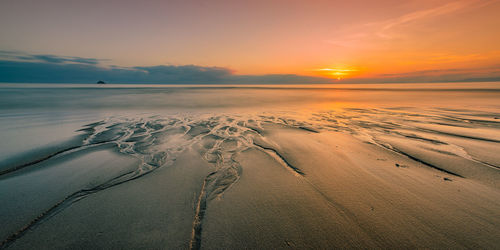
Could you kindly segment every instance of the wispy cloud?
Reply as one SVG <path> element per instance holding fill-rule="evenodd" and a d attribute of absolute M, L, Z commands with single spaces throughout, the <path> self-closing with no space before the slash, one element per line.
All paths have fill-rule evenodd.
<path fill-rule="evenodd" d="M 41 62 L 50 63 L 74 63 L 85 64 L 96 65 L 103 61 L 107 60 L 94 58 L 72 57 L 61 56 L 46 54 L 28 54 L 23 52 L 15 51 L 10 51 L 0 50 L 0 59 L 5 59 L 23 61 Z"/>
<path fill-rule="evenodd" d="M 51 55 L 34 55 L 30 57 L 27 57 L 29 58 L 24 57 L 21 59 L 26 59 L 30 60 L 30 59 L 34 60 L 38 60 L 43 62 L 54 63 L 74 63 L 91 64 L 95 65 L 99 63 L 101 61 L 98 59 L 92 58 L 72 57 L 62 57 Z"/>
<path fill-rule="evenodd" d="M 500 65 L 496 65 L 491 67 L 477 68 L 450 68 L 444 69 L 422 70 L 398 73 L 380 74 L 367 78 L 363 78 L 347 79 L 342 82 L 370 83 L 391 83 L 396 82 L 400 83 L 411 82 L 460 82 L 483 81 L 500 81 Z"/>
<path fill-rule="evenodd" d="M 431 8 L 416 11 L 405 14 L 395 18 L 390 19 L 376 23 L 372 23 L 376 25 L 375 26 L 379 25 L 379 30 L 376 34 L 382 38 L 392 38 L 393 36 L 390 31 L 399 27 L 416 23 L 430 19 L 440 17 L 446 15 L 456 14 L 458 12 L 464 11 L 468 11 L 486 6 L 500 1 L 498 0 L 460 0 L 458 1 L 452 1 L 448 3 L 438 6 Z"/>
<path fill-rule="evenodd" d="M 487 6 L 494 3 L 500 2 L 500 0 L 459 0 L 457 1 L 451 1 L 445 4 L 402 14 L 396 17 L 391 18 L 374 22 L 370 22 L 355 26 L 346 28 L 345 32 L 341 33 L 335 38 L 326 40 L 326 42 L 336 46 L 347 48 L 355 48 L 368 47 L 372 46 L 374 40 L 389 40 L 400 36 L 402 31 L 398 28 L 406 27 L 426 21 L 461 12 L 469 11 Z"/>
<path fill-rule="evenodd" d="M 427 64 L 434 64 L 453 63 L 474 62 L 478 62 L 486 60 L 490 58 L 500 58 L 500 50 L 495 51 L 489 51 L 486 53 L 472 53 L 460 54 L 440 53 L 436 53 L 428 55 L 426 59 Z"/>
<path fill-rule="evenodd" d="M 387 32 L 392 29 L 402 25 L 404 25 L 415 22 L 444 15 L 453 13 L 461 10 L 468 7 L 478 1 L 472 0 L 463 0 L 461 1 L 455 1 L 436 7 L 428 9 L 422 10 L 417 11 L 405 14 L 396 18 L 391 19 L 381 22 L 382 26 L 377 34 L 379 36 L 383 38 L 392 38 Z"/>
<path fill-rule="evenodd" d="M 500 64 L 496 67 L 478 68 L 465 69 L 455 68 L 445 69 L 425 70 L 409 72 L 401 73 L 387 74 L 383 74 L 377 75 L 383 77 L 411 77 L 424 76 L 441 75 L 458 74 L 471 76 L 471 74 L 478 76 L 479 75 L 492 74 L 500 74 Z"/>

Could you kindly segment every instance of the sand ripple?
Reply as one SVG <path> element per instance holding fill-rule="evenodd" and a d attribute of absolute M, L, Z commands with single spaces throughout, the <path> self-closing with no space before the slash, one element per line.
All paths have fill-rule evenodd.
<path fill-rule="evenodd" d="M 500 122 L 497 114 L 478 112 L 467 110 L 451 110 L 435 109 L 423 111 L 410 108 L 376 109 L 351 108 L 310 113 L 287 113 L 233 114 L 215 115 L 211 114 L 193 115 L 138 117 L 115 117 L 86 125 L 81 129 L 85 134 L 80 144 L 47 155 L 37 159 L 3 170 L 0 174 L 7 178 L 9 174 L 54 157 L 70 154 L 86 148 L 104 144 L 115 144 L 120 152 L 138 158 L 140 162 L 136 169 L 84 190 L 79 190 L 56 204 L 3 242 L 3 247 L 20 237 L 34 225 L 51 216 L 70 204 L 84 198 L 88 195 L 137 178 L 174 163 L 179 155 L 186 150 L 196 150 L 213 168 L 206 177 L 196 204 L 196 211 L 190 248 L 199 248 L 204 214 L 208 203 L 214 199 L 221 199 L 225 191 L 238 181 L 243 173 L 236 156 L 247 149 L 256 148 L 270 155 L 296 175 L 308 175 L 304 171 L 290 163 L 280 152 L 279 146 L 267 138 L 265 127 L 270 125 L 302 130 L 311 133 L 321 133 L 331 131 L 348 133 L 363 141 L 397 153 L 436 169 L 458 177 L 488 179 L 471 170 L 454 167 L 451 159 L 459 159 L 463 161 L 474 163 L 474 167 L 487 168 L 496 171 L 500 170 L 498 157 L 491 155 L 499 148 L 500 138 Z"/>

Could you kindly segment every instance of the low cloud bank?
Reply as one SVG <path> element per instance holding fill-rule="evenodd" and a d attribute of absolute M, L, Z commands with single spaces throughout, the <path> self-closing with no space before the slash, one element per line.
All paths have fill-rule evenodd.
<path fill-rule="evenodd" d="M 236 75 L 231 69 L 220 67 L 208 67 L 193 65 L 182 65 L 178 66 L 172 65 L 144 66 L 131 67 L 101 66 L 104 60 L 95 58 L 69 57 L 43 54 L 29 54 L 18 52 L 0 50 L 0 82 L 15 83 L 94 83 L 99 80 L 111 83 L 158 84 L 313 84 L 336 83 L 392 83 L 449 82 L 500 81 L 500 66 L 487 68 L 465 69 L 449 69 L 418 71 L 394 74 L 382 74 L 367 78 L 349 78 L 338 81 L 330 78 L 306 76 L 291 74 L 245 75 Z"/>
<path fill-rule="evenodd" d="M 344 83 L 417 83 L 440 82 L 491 82 L 500 81 L 500 65 L 492 67 L 476 68 L 470 68 L 464 69 L 458 68 L 444 69 L 417 71 L 392 74 L 382 74 L 367 78 L 356 78 L 343 80 Z"/>
<path fill-rule="evenodd" d="M 142 67 L 104 67 L 98 64 L 103 61 L 95 58 L 65 57 L 53 55 L 33 55 L 21 54 L 2 50 L 0 54 L 0 82 L 19 83 L 94 83 L 100 79 L 111 83 L 133 83 L 156 84 L 271 84 L 330 83 L 334 80 L 327 78 L 303 76 L 288 74 L 258 75 L 235 75 L 232 70 L 221 67 L 206 67 L 194 65 L 183 65 L 179 66 L 165 65 Z"/>

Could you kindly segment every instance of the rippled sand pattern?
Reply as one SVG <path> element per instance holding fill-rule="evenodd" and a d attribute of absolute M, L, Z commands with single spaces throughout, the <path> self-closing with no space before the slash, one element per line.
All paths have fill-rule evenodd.
<path fill-rule="evenodd" d="M 79 85 L 0 85 L 0 235 L 0 248 L 19 249 L 241 249 L 403 248 L 498 248 L 500 229 L 500 119 L 498 101 L 500 91 L 497 83 L 385 84 L 314 86 L 181 86 L 111 85 L 101 86 Z"/>
<path fill-rule="evenodd" d="M 2 241 L 2 246 L 7 246 L 25 234 L 28 230 L 72 204 L 96 192 L 139 178 L 160 168 L 167 168 L 175 162 L 179 155 L 187 150 L 196 150 L 212 168 L 205 178 L 194 208 L 195 212 L 190 247 L 198 249 L 201 245 L 201 234 L 205 212 L 213 199 L 218 199 L 245 174 L 236 156 L 249 149 L 257 149 L 267 154 L 294 175 L 307 177 L 308 172 L 292 164 L 280 153 L 281 149 L 277 143 L 266 137 L 266 127 L 275 126 L 300 130 L 310 133 L 340 132 L 350 134 L 362 141 L 396 153 L 429 167 L 458 178 L 473 178 L 498 188 L 499 157 L 494 154 L 499 152 L 500 126 L 499 114 L 464 110 L 431 109 L 424 112 L 410 108 L 376 109 L 347 108 L 313 113 L 268 113 L 237 115 L 231 114 L 184 116 L 158 116 L 138 118 L 111 118 L 86 125 L 80 130 L 85 133 L 81 142 L 68 148 L 51 153 L 33 161 L 4 169 L 1 174 L 5 176 L 55 157 L 66 156 L 88 148 L 109 144 L 113 145 L 122 153 L 137 158 L 140 162 L 136 169 L 119 175 L 89 188 L 78 190 L 52 206 L 26 225 Z M 397 168 L 408 166 L 396 164 Z M 466 162 L 463 166 L 456 162 Z"/>

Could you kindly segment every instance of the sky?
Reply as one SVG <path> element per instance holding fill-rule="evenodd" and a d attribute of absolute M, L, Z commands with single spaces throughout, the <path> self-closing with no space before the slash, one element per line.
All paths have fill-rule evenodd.
<path fill-rule="evenodd" d="M 259 83 L 412 82 L 500 81 L 500 0 L 380 0 L 376 1 L 270 0 L 239 1 L 235 0 L 194 1 L 186 0 L 98 0 L 75 1 L 71 0 L 1 0 L 0 5 L 0 82 L 87 82 L 99 78 L 119 82 L 172 83 L 211 82 Z"/>

